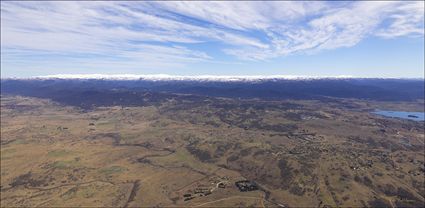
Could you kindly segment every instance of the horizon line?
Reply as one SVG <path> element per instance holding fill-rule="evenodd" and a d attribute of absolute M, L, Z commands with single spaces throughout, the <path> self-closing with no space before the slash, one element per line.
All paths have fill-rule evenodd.
<path fill-rule="evenodd" d="M 367 76 L 339 75 L 284 75 L 280 74 L 272 75 L 207 75 L 209 74 L 201 75 L 181 75 L 159 74 L 53 74 L 51 75 L 47 75 L 24 77 L 1 77 L 1 79 L 31 80 L 38 79 L 91 79 L 114 80 L 138 80 L 142 79 L 163 81 L 161 80 L 209 80 L 213 81 L 215 80 L 219 81 L 222 80 L 231 81 L 254 80 L 281 79 L 285 79 L 289 80 L 294 79 L 425 79 L 425 77 L 381 77 Z"/>

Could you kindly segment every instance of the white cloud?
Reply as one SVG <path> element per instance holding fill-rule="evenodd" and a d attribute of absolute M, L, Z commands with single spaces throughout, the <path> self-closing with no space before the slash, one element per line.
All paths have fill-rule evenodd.
<path fill-rule="evenodd" d="M 366 2 L 221 2 L 194 2 L 190 1 L 180 2 L 71 2 L 64 2 L 1 2 L 1 49 L 8 62 L 24 57 L 45 55 L 58 56 L 63 60 L 70 57 L 83 63 L 86 56 L 95 56 L 99 59 L 81 65 L 94 65 L 104 63 L 119 66 L 145 67 L 182 66 L 195 62 L 216 61 L 208 49 L 200 49 L 193 46 L 197 43 L 217 43 L 216 46 L 225 53 L 242 59 L 263 60 L 299 53 L 311 53 L 343 47 L 350 47 L 371 36 L 386 38 L 394 38 L 402 36 L 424 37 L 424 2 Z"/>
<path fill-rule="evenodd" d="M 226 53 L 237 56 L 244 59 L 257 59 L 261 60 L 298 53 L 314 53 L 326 49 L 333 49 L 343 47 L 350 47 L 355 45 L 364 39 L 370 36 L 378 36 L 388 38 L 392 38 L 402 36 L 410 36 L 414 35 L 423 37 L 424 31 L 424 2 L 353 2 L 341 7 L 322 7 L 323 11 L 318 15 L 314 9 L 315 15 L 310 19 L 307 11 L 303 14 L 304 22 L 297 21 L 284 24 L 276 21 L 264 30 L 269 39 L 268 46 L 265 50 L 246 47 L 226 49 Z"/>
<path fill-rule="evenodd" d="M 390 21 L 389 26 L 381 28 L 377 31 L 376 35 L 386 38 L 393 38 L 401 36 L 424 36 L 424 7 L 425 1 L 417 1 L 415 2 L 411 2 L 407 4 L 403 4 L 396 8 L 395 9 L 394 13 L 390 14 L 388 17 Z"/>

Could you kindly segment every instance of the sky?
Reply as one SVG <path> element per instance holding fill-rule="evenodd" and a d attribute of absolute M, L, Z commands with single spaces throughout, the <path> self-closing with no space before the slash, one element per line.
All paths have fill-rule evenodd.
<path fill-rule="evenodd" d="M 207 2 L 151 1 L 147 2 L 101 1 L 55 1 L 37 2 L 1 1 L 1 77 L 27 77 L 57 74 L 146 74 L 195 75 L 268 75 L 390 77 L 424 78 L 424 1 L 419 1 L 376 1 L 351 1 L 269 2 L 250 1 L 246 2 Z"/>

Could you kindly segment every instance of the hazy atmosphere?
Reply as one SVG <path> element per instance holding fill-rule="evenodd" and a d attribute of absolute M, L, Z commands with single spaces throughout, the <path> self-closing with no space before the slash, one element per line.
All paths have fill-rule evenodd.
<path fill-rule="evenodd" d="M 282 75 L 333 76 L 346 75 L 358 77 L 424 77 L 424 1 L 354 2 L 345 1 L 339 2 L 289 2 L 170 2 L 166 1 L 154 2 L 82 2 L 61 1 L 39 2 L 7 2 L 1 1 L 1 77 L 26 77 L 56 74 L 159 74 L 182 75 Z"/>

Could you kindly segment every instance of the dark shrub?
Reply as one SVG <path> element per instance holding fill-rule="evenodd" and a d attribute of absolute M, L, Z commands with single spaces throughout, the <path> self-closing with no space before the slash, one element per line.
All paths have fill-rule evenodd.
<path fill-rule="evenodd" d="M 386 207 L 390 208 L 392 207 L 390 203 L 387 201 L 383 199 L 378 198 L 368 202 L 370 206 L 370 207 L 379 208 L 388 208 Z"/>

